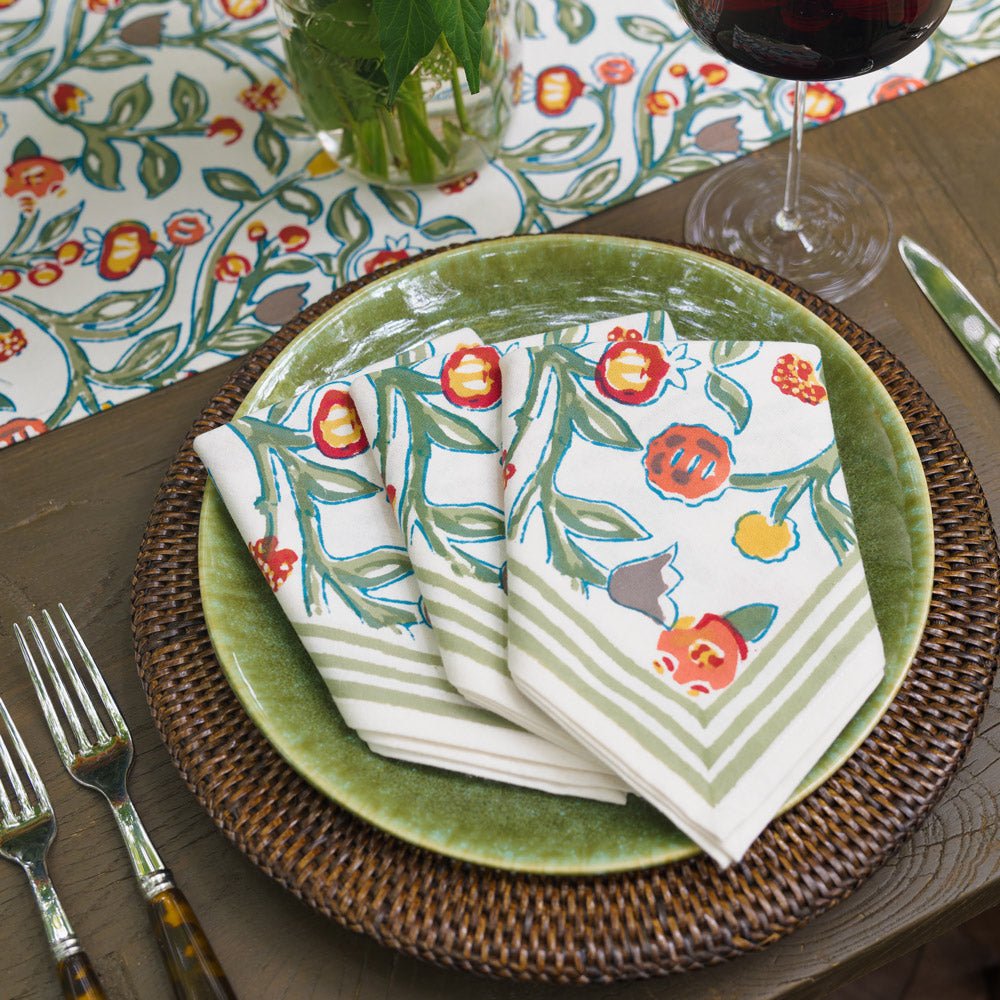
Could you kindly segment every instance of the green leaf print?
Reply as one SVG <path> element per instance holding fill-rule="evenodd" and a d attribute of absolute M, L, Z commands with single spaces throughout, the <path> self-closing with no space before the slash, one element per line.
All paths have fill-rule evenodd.
<path fill-rule="evenodd" d="M 285 141 L 269 121 L 265 117 L 262 121 L 254 139 L 254 149 L 258 158 L 267 168 L 270 173 L 276 175 L 280 173 L 287 164 L 289 156 L 288 146 Z"/>
<path fill-rule="evenodd" d="M 403 189 L 399 190 L 373 186 L 372 191 L 394 218 L 405 225 L 416 226 L 419 222 L 421 211 L 419 198 L 413 192 Z"/>
<path fill-rule="evenodd" d="M 439 529 L 452 538 L 472 540 L 485 540 L 502 538 L 504 534 L 503 516 L 499 511 L 484 505 L 461 506 L 455 505 L 435 505 L 434 510 L 435 530 Z"/>
<path fill-rule="evenodd" d="M 179 123 L 190 125 L 197 123 L 208 109 L 208 96 L 202 84 L 182 74 L 178 74 L 174 79 L 170 91 L 170 101 L 171 107 Z"/>
<path fill-rule="evenodd" d="M 142 120 L 152 105 L 152 96 L 146 77 L 118 91 L 111 100 L 105 123 L 109 128 L 120 134 L 130 130 Z"/>
<path fill-rule="evenodd" d="M 279 204 L 287 211 L 305 216 L 309 223 L 315 222 L 322 213 L 322 201 L 314 194 L 305 188 L 298 186 L 292 186 L 280 192 L 277 198 Z"/>
<path fill-rule="evenodd" d="M 677 36 L 663 23 L 652 18 L 641 16 L 624 16 L 617 19 L 618 23 L 629 36 L 640 42 L 657 45 L 665 45 L 677 40 Z"/>
<path fill-rule="evenodd" d="M 567 531 L 586 538 L 597 539 L 617 539 L 631 541 L 650 537 L 647 531 L 626 512 L 608 503 L 571 496 L 564 494 L 558 494 L 555 499 L 555 512 Z"/>
<path fill-rule="evenodd" d="M 40 250 L 49 249 L 63 240 L 74 229 L 85 204 L 81 201 L 78 205 L 49 219 L 43 226 L 39 234 L 37 246 Z"/>
<path fill-rule="evenodd" d="M 44 72 L 55 50 L 50 48 L 29 54 L 17 62 L 10 71 L 0 82 L 0 94 L 8 94 L 26 88 L 36 80 Z"/>
<path fill-rule="evenodd" d="M 586 439 L 608 447 L 635 450 L 641 448 L 640 444 L 626 422 L 611 409 L 595 397 L 581 393 L 569 417 L 573 427 Z"/>
<path fill-rule="evenodd" d="M 246 174 L 233 170 L 221 168 L 206 168 L 201 172 L 206 185 L 211 192 L 219 197 L 229 200 L 241 202 L 255 202 L 260 200 L 263 196 L 255 184 Z"/>
<path fill-rule="evenodd" d="M 19 141 L 13 151 L 11 158 L 13 162 L 32 157 L 36 157 L 40 155 L 40 150 L 36 142 L 30 138 L 26 137 Z"/>
<path fill-rule="evenodd" d="M 736 433 L 740 433 L 746 427 L 751 411 L 751 400 L 747 392 L 739 382 L 725 374 L 714 370 L 708 376 L 706 383 L 706 392 L 709 398 L 727 414 L 733 423 Z"/>
<path fill-rule="evenodd" d="M 173 151 L 163 144 L 151 139 L 144 139 L 141 144 L 142 152 L 139 165 L 139 177 L 149 196 L 155 197 L 172 187 L 180 175 L 181 167 L 179 158 Z"/>
<path fill-rule="evenodd" d="M 93 132 L 88 132 L 81 159 L 81 168 L 86 179 L 95 186 L 108 190 L 124 190 L 119 178 L 121 160 L 118 151 L 108 142 Z"/>
<path fill-rule="evenodd" d="M 128 49 L 108 47 L 110 48 L 102 48 L 88 49 L 75 59 L 75 66 L 100 71 L 117 69 L 132 65 L 147 65 L 150 61 L 147 57 Z"/>
<path fill-rule="evenodd" d="M 15 405 L 12 399 L 0 392 L 0 411 L 12 411 L 16 409 Z"/>
<path fill-rule="evenodd" d="M 454 216 L 443 216 L 420 227 L 420 233 L 425 237 L 436 241 L 449 238 L 458 235 L 470 235 L 475 233 L 474 227 L 464 220 Z"/>
<path fill-rule="evenodd" d="M 571 44 L 576 44 L 591 33 L 595 26 L 595 15 L 589 6 L 581 0 L 557 0 L 557 8 L 556 21 L 559 28 L 567 38 Z"/>
<path fill-rule="evenodd" d="M 727 613 L 723 616 L 729 624 L 733 626 L 747 642 L 759 641 L 768 631 L 776 616 L 778 609 L 775 605 L 767 604 L 751 604 L 736 609 Z"/>
<path fill-rule="evenodd" d="M 165 363 L 176 347 L 179 339 L 181 328 L 179 323 L 151 334 L 146 335 L 132 348 L 126 354 L 109 373 L 95 373 L 94 378 L 109 384 L 128 386 L 148 382 L 156 368 Z"/>

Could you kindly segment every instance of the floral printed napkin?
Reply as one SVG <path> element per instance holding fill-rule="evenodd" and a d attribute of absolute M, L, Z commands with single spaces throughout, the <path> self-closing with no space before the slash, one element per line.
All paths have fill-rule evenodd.
<path fill-rule="evenodd" d="M 861 564 L 834 436 L 819 350 L 811 345 L 743 342 L 555 344 L 513 351 L 502 357 L 510 672 L 520 689 L 725 866 L 742 855 L 877 685 L 884 670 L 884 655 Z M 644 358 L 644 379 L 634 379 L 636 354 Z"/>
<path fill-rule="evenodd" d="M 343 379 L 306 390 L 264 411 L 239 418 L 196 439 L 195 448 L 208 469 L 236 525 L 285 612 L 327 684 L 344 719 L 373 750 L 398 759 L 424 763 L 561 794 L 575 794 L 610 802 L 624 802 L 622 782 L 591 758 L 559 748 L 466 701 L 446 679 L 400 534 L 365 435 Z M 403 365 L 478 339 L 466 329 L 436 341 L 424 351 L 385 362 Z"/>
<path fill-rule="evenodd" d="M 503 579 L 507 551 L 504 540 L 499 358 L 505 351 L 549 341 L 570 343 L 592 340 L 620 342 L 623 348 L 634 340 L 674 340 L 670 317 L 659 311 L 595 322 L 544 335 L 531 336 L 493 346 L 465 346 L 445 356 L 439 354 L 414 366 L 385 368 L 352 381 L 350 391 L 368 438 L 377 457 L 435 635 L 447 678 L 467 699 L 558 745 L 584 753 L 577 742 L 515 687 L 507 667 L 507 610 Z M 633 377 L 642 378 L 642 358 L 639 354 Z"/>

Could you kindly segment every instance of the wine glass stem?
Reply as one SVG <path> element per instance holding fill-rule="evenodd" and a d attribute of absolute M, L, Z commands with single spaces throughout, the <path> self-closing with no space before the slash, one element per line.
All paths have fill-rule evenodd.
<path fill-rule="evenodd" d="M 806 86 L 805 81 L 796 81 L 793 100 L 793 118 L 786 178 L 786 185 L 783 205 L 775 217 L 775 222 L 779 229 L 787 233 L 798 233 L 803 225 L 799 212 L 800 167 Z"/>

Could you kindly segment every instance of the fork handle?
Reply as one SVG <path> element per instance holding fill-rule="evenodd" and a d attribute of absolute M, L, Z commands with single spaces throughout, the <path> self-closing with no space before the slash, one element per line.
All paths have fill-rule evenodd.
<path fill-rule="evenodd" d="M 59 960 L 57 964 L 59 978 L 65 1000 L 106 1000 L 106 995 L 94 969 L 85 951 L 79 951 Z"/>
<path fill-rule="evenodd" d="M 168 887 L 149 898 L 149 906 L 154 929 L 168 968 L 177 1000 L 237 1000 L 198 920 L 183 893 L 172 882 Z M 166 878 L 170 879 L 170 872 L 164 871 Z"/>

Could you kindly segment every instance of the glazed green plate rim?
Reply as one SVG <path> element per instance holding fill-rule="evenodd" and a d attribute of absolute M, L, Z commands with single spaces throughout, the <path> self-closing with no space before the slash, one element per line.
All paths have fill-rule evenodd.
<path fill-rule="evenodd" d="M 920 644 L 930 604 L 933 579 L 933 528 L 929 493 L 917 449 L 903 419 L 885 387 L 855 351 L 818 316 L 776 288 L 731 265 L 683 247 L 629 238 L 566 234 L 551 234 L 474 242 L 419 258 L 351 293 L 304 329 L 270 364 L 246 396 L 234 416 L 262 407 L 288 393 L 279 388 L 291 365 L 345 313 L 404 278 L 411 282 L 434 273 L 446 262 L 457 262 L 483 254 L 522 249 L 526 241 L 558 248 L 608 246 L 666 254 L 723 277 L 772 300 L 778 309 L 791 312 L 827 349 L 845 354 L 853 377 L 861 379 L 879 411 L 903 476 L 909 471 L 910 487 L 907 530 L 918 574 L 910 600 L 905 642 L 898 660 L 904 667 L 878 689 L 844 733 L 848 735 L 833 759 L 821 761 L 782 810 L 792 808 L 836 772 L 868 737 L 897 693 Z M 494 846 L 458 844 L 432 831 L 419 830 L 380 809 L 370 794 L 359 796 L 294 747 L 285 721 L 277 716 L 240 664 L 241 649 L 224 639 L 226 609 L 210 567 L 212 548 L 218 544 L 218 518 L 229 519 L 212 482 L 207 482 L 199 524 L 198 557 L 205 620 L 221 670 L 253 722 L 284 760 L 319 792 L 371 824 L 410 843 L 461 860 L 492 867 L 551 875 L 585 875 L 637 869 L 681 860 L 699 852 L 696 845 L 674 833 L 674 845 L 631 853 L 618 859 L 597 858 L 593 860 L 511 857 Z M 390 766 L 420 771 L 434 770 L 392 761 Z M 327 379 L 350 370 L 324 374 Z"/>

